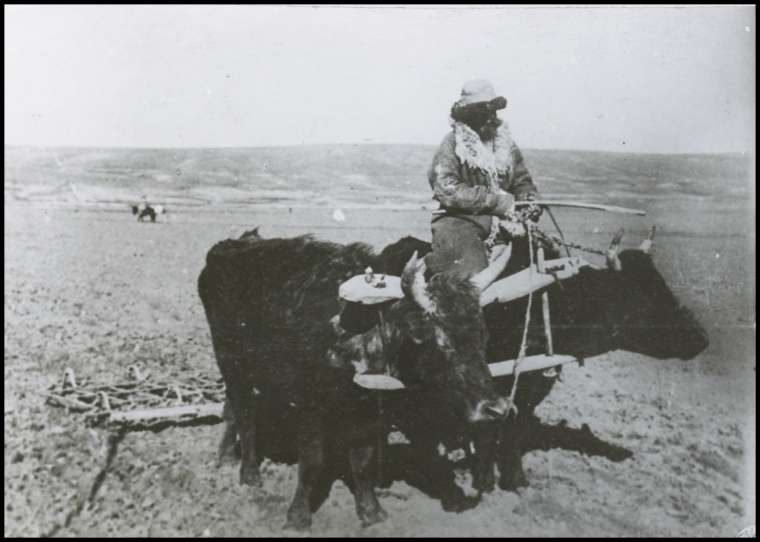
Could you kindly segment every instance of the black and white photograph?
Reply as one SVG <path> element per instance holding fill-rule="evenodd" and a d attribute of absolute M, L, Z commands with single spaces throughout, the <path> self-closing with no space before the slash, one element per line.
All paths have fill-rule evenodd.
<path fill-rule="evenodd" d="M 4 537 L 756 537 L 756 7 L 752 5 L 4 5 Z"/>

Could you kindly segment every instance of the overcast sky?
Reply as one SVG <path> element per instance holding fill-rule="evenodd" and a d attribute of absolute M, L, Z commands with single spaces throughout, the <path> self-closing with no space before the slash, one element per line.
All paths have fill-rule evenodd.
<path fill-rule="evenodd" d="M 754 150 L 755 84 L 755 7 L 609 8 L 390 8 L 221 6 L 5 6 L 5 143 L 13 144 L 85 146 L 206 147 L 356 142 L 438 143 L 448 129 L 448 112 L 467 78 L 489 78 L 510 103 L 504 114 L 520 147 L 555 148 L 648 152 L 718 152 Z"/>

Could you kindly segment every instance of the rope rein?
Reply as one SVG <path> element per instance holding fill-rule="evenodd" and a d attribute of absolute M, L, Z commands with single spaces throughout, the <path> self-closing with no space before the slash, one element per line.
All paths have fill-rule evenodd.
<path fill-rule="evenodd" d="M 531 228 L 526 221 L 524 224 L 526 231 L 528 240 L 529 260 L 530 258 L 528 281 L 529 291 L 524 326 L 520 348 L 517 358 L 515 362 L 514 371 L 515 378 L 513 382 L 511 391 L 508 400 L 508 406 L 509 412 L 514 412 L 517 416 L 518 410 L 515 404 L 515 399 L 520 372 L 519 367 L 526 354 L 527 344 L 527 336 L 530 323 L 533 296 L 532 287 L 534 258 L 533 249 Z"/>

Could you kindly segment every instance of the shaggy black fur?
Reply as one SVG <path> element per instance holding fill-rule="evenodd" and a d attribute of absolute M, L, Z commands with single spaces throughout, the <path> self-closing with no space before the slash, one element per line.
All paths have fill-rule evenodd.
<path fill-rule="evenodd" d="M 237 239 L 220 242 L 210 250 L 197 284 L 210 326 L 215 353 L 240 436 L 242 483 L 257 484 L 259 457 L 299 462 L 299 485 L 288 514 L 288 523 L 297 529 L 309 526 L 312 514 L 327 496 L 334 479 L 342 478 L 355 493 L 358 515 L 365 525 L 385 517 L 373 493 L 375 447 L 380 424 L 375 396 L 353 384 L 355 358 L 346 354 L 379 342 L 377 327 L 347 346 L 330 320 L 341 311 L 337 293 L 340 284 L 370 266 L 379 271 L 389 268 L 384 260 L 401 261 L 390 251 L 376 256 L 367 245 L 359 243 L 344 246 L 304 236 L 291 239 L 261 239 L 254 230 Z M 439 413 L 438 420 L 449 419 L 464 426 L 466 417 L 497 397 L 484 359 L 487 335 L 476 291 L 467 280 L 440 274 L 430 279 L 426 292 L 439 306 L 434 314 L 428 314 L 407 298 L 383 306 L 388 332 L 386 349 L 374 349 L 387 356 L 391 371 L 416 391 L 414 402 L 391 395 L 387 400 L 389 412 L 413 412 L 422 404 Z M 449 471 L 436 480 L 438 494 L 447 510 L 471 506 Z M 425 441 L 424 450 L 440 441 L 440 435 Z M 232 441 L 228 431 L 226 445 Z"/>

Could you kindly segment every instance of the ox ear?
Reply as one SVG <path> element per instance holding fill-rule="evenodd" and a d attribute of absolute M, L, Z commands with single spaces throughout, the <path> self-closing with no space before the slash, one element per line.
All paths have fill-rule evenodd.
<path fill-rule="evenodd" d="M 606 255 L 607 263 L 607 267 L 616 271 L 622 271 L 622 264 L 618 256 L 619 246 L 625 231 L 622 227 L 615 234 L 609 247 Z"/>
<path fill-rule="evenodd" d="M 418 259 L 418 253 L 416 250 L 405 266 L 401 278 L 401 287 L 406 297 L 410 298 L 426 312 L 431 313 L 435 313 L 435 304 L 429 296 L 427 292 L 427 286 L 424 276 L 426 269 L 426 265 L 424 259 Z"/>
<path fill-rule="evenodd" d="M 641 244 L 638 249 L 644 252 L 644 253 L 649 254 L 653 241 L 656 231 L 656 226 L 654 225 L 650 228 L 650 232 L 645 240 Z"/>
<path fill-rule="evenodd" d="M 495 245 L 492 250 L 490 262 L 487 268 L 472 276 L 470 280 L 479 291 L 482 292 L 495 281 L 505 268 L 510 259 L 512 251 L 511 243 L 508 245 Z"/>

